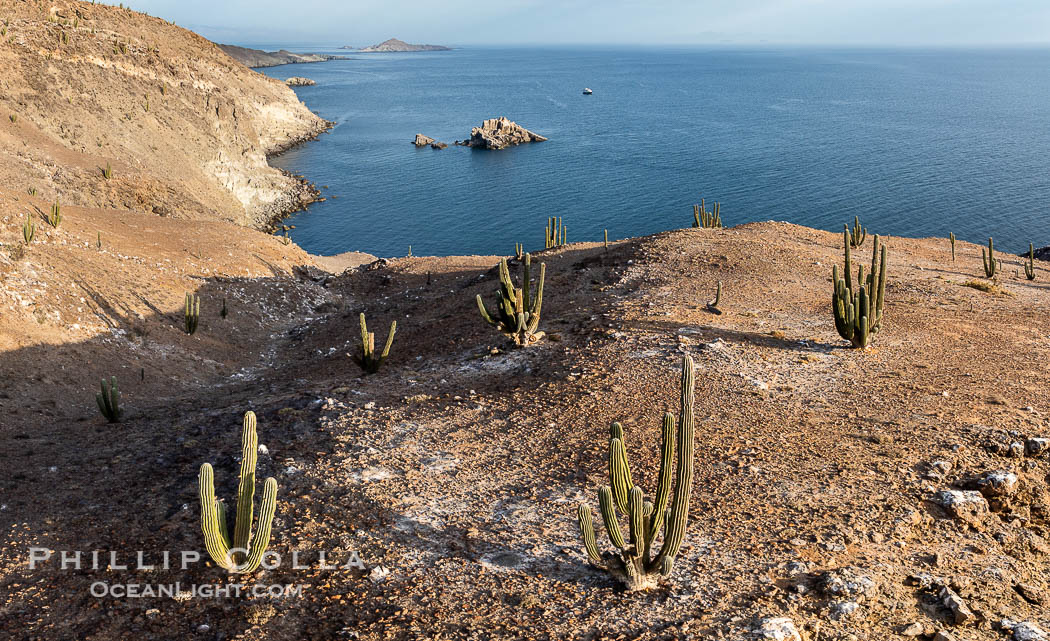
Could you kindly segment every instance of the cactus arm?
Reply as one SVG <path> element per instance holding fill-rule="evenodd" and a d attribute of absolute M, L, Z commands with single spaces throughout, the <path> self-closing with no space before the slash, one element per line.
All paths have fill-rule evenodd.
<path fill-rule="evenodd" d="M 675 418 L 670 412 L 666 412 L 663 417 L 661 458 L 656 495 L 645 544 L 646 550 L 648 550 L 664 522 L 664 516 L 670 496 L 675 447 Z"/>
<path fill-rule="evenodd" d="M 520 310 L 527 312 L 531 309 L 530 301 L 531 279 L 530 281 L 531 258 L 527 253 L 523 266 L 522 300 Z"/>
<path fill-rule="evenodd" d="M 476 297 L 476 301 L 481 315 L 484 320 L 489 324 L 493 326 L 498 326 L 498 323 L 492 317 L 492 316 L 487 309 L 481 295 L 479 293 Z"/>
<path fill-rule="evenodd" d="M 613 545 L 622 550 L 627 547 L 616 516 L 616 507 L 611 488 L 607 486 L 603 486 L 599 491 L 599 507 L 607 533 Z"/>
<path fill-rule="evenodd" d="M 391 322 L 391 324 L 387 339 L 385 343 L 384 348 L 379 358 L 380 363 L 388 357 L 392 344 L 396 330 L 396 320 Z"/>
<path fill-rule="evenodd" d="M 246 561 L 237 568 L 237 572 L 251 572 L 258 568 L 271 537 L 271 527 L 276 508 L 277 483 L 275 479 L 271 477 L 264 482 L 262 503 L 260 509 L 258 527 L 251 542 L 251 547 Z"/>
<path fill-rule="evenodd" d="M 622 513 L 628 513 L 628 497 L 630 490 L 633 486 L 629 466 L 623 441 L 619 438 L 614 438 L 610 440 L 609 453 L 609 465 L 610 483 L 617 506 Z"/>
<path fill-rule="evenodd" d="M 526 329 L 526 333 L 530 335 L 535 334 L 540 321 L 542 306 L 545 275 L 545 263 L 540 263 L 540 274 L 535 297 L 534 296 L 533 306 L 529 312 L 529 323 Z"/>
<path fill-rule="evenodd" d="M 591 510 L 588 505 L 580 503 L 577 514 L 579 526 L 588 558 L 592 564 L 600 565 L 602 560 L 597 547 L 594 533 Z"/>
<path fill-rule="evenodd" d="M 644 494 L 641 488 L 637 485 L 631 488 L 628 501 L 629 511 L 629 531 L 630 541 L 633 548 L 632 557 L 637 559 L 643 555 L 647 536 L 644 514 Z"/>
<path fill-rule="evenodd" d="M 235 548 L 248 549 L 251 536 L 251 528 L 253 520 L 253 504 L 255 488 L 255 471 L 258 448 L 258 444 L 256 428 L 256 415 L 249 410 L 244 416 L 242 434 L 242 457 L 238 490 L 234 544 Z"/>
<path fill-rule="evenodd" d="M 693 406 L 695 368 L 692 359 L 688 355 L 683 358 L 681 392 L 681 412 L 677 430 L 678 456 L 674 493 L 665 528 L 664 542 L 654 567 L 661 567 L 669 559 L 673 559 L 677 555 L 684 537 L 687 522 L 693 472 L 693 433 L 694 429 Z"/>
<path fill-rule="evenodd" d="M 213 476 L 211 464 L 205 463 L 200 467 L 199 478 L 199 494 L 202 518 L 202 529 L 205 539 L 206 550 L 214 562 L 221 567 L 228 570 L 232 567 L 232 562 L 229 556 L 229 545 L 225 535 L 225 524 L 220 522 L 220 518 L 225 512 L 220 513 L 220 509 L 215 498 Z"/>

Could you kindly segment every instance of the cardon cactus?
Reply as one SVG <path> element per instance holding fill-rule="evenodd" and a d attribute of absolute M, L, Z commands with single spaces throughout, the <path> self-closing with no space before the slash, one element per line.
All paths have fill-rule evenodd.
<path fill-rule="evenodd" d="M 988 243 L 988 249 L 987 254 L 982 247 L 982 263 L 986 277 L 990 279 L 996 276 L 998 269 L 998 265 L 994 257 L 994 247 L 993 240 L 990 236 Z"/>
<path fill-rule="evenodd" d="M 200 300 L 197 294 L 187 293 L 185 299 L 185 330 L 187 334 L 191 335 L 195 333 L 198 327 L 200 315 Z"/>
<path fill-rule="evenodd" d="M 96 394 L 96 400 L 101 413 L 109 423 L 119 423 L 122 417 L 123 411 L 120 407 L 120 396 L 115 376 L 108 380 L 102 379 L 101 384 L 101 392 Z"/>
<path fill-rule="evenodd" d="M 255 484 L 255 474 L 258 446 L 255 414 L 249 410 L 244 416 L 242 434 L 242 455 L 235 521 L 235 528 L 231 539 L 227 525 L 225 505 L 215 498 L 213 470 L 209 463 L 202 464 L 199 474 L 199 492 L 202 520 L 202 529 L 208 554 L 216 564 L 231 573 L 249 573 L 258 568 L 270 539 L 272 522 L 276 507 L 277 483 L 271 476 L 264 481 L 263 497 L 256 529 L 252 534 Z"/>
<path fill-rule="evenodd" d="M 952 261 L 955 262 L 956 258 L 956 254 L 955 250 L 956 246 L 956 237 L 954 233 L 950 231 L 949 237 L 951 248 Z"/>
<path fill-rule="evenodd" d="M 884 246 L 880 247 L 879 236 L 875 234 L 873 241 L 871 272 L 865 278 L 863 265 L 858 266 L 856 285 L 852 280 L 851 245 L 848 231 L 844 231 L 845 258 L 844 278 L 840 278 L 837 265 L 833 266 L 832 280 L 834 284 L 833 301 L 832 305 L 836 328 L 841 337 L 851 342 L 854 347 L 865 348 L 881 328 L 884 300 L 886 268 L 886 250 Z"/>
<path fill-rule="evenodd" d="M 693 228 L 721 228 L 723 227 L 720 215 L 720 203 L 714 203 L 711 211 L 706 210 L 705 200 L 702 198 L 700 204 L 694 206 L 694 217 Z"/>
<path fill-rule="evenodd" d="M 1030 242 L 1027 260 L 1024 264 L 1024 270 L 1027 280 L 1035 280 L 1034 253 L 1034 247 Z"/>
<path fill-rule="evenodd" d="M 850 242 L 852 247 L 860 247 L 866 239 L 866 229 L 861 227 L 859 220 L 859 216 L 855 216 L 853 229 L 850 231 L 848 224 L 844 226 L 849 234 Z"/>
<path fill-rule="evenodd" d="M 352 355 L 353 360 L 359 365 L 366 374 L 373 374 L 378 372 L 382 364 L 389 355 L 396 329 L 396 321 L 391 322 L 390 329 L 382 352 L 377 355 L 375 348 L 375 332 L 368 332 L 365 314 L 360 313 L 360 323 L 362 343 L 360 354 Z"/>
<path fill-rule="evenodd" d="M 516 288 L 511 278 L 506 258 L 502 259 L 499 266 L 499 275 L 501 288 L 496 295 L 496 311 L 492 312 L 486 306 L 480 294 L 476 297 L 477 305 L 483 319 L 513 340 L 516 345 L 526 346 L 539 341 L 544 336 L 544 332 L 537 331 L 541 313 L 545 275 L 545 263 L 540 263 L 540 273 L 535 295 L 531 294 L 530 272 L 531 266 L 531 256 L 526 252 L 523 263 L 523 283 L 521 288 Z"/>
<path fill-rule="evenodd" d="M 545 248 L 549 249 L 554 247 L 558 247 L 567 243 L 567 227 L 563 225 L 562 217 L 549 217 L 547 225 L 545 229 Z"/>
<path fill-rule="evenodd" d="M 663 416 L 661 459 L 656 492 L 653 502 L 647 501 L 641 488 L 633 484 L 627 458 L 623 428 L 619 423 L 613 423 L 610 430 L 609 461 L 610 484 L 599 489 L 599 510 L 608 535 L 618 552 L 601 554 L 596 543 L 590 506 L 580 503 L 577 513 L 578 521 L 588 558 L 592 564 L 604 568 L 630 591 L 645 590 L 656 586 L 660 578 L 669 576 L 684 538 L 687 523 L 693 472 L 693 427 L 694 363 L 688 355 L 682 360 L 681 391 L 681 407 L 676 432 L 675 417 L 669 412 Z M 629 525 L 628 538 L 624 538 L 618 519 L 617 511 L 627 516 Z M 653 544 L 662 529 L 663 537 L 659 551 L 654 554 Z M 677 464 L 674 458 L 677 445 Z M 674 475 L 672 492 L 672 466 Z"/>

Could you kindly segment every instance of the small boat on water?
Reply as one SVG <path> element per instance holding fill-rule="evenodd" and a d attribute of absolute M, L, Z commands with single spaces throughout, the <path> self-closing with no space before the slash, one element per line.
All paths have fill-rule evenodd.
<path fill-rule="evenodd" d="M 584 88 L 582 93 L 584 94 L 582 95 L 590 95 L 594 92 L 589 88 Z"/>

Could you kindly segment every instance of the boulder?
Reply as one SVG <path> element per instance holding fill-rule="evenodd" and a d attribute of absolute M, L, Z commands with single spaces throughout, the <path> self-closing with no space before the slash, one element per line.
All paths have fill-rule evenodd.
<path fill-rule="evenodd" d="M 311 86 L 316 85 L 316 82 L 310 79 L 303 77 L 291 77 L 285 80 L 285 84 L 291 87 L 302 86 Z"/>
<path fill-rule="evenodd" d="M 502 149 L 512 145 L 526 143 L 547 141 L 546 138 L 528 130 L 504 117 L 485 120 L 481 126 L 472 128 L 470 139 L 467 143 L 469 147 L 484 149 Z"/>
<path fill-rule="evenodd" d="M 760 621 L 757 627 L 752 630 L 749 636 L 753 639 L 757 639 L 775 641 L 801 641 L 801 636 L 792 619 L 787 617 L 776 617 L 774 618 L 765 618 Z"/>
<path fill-rule="evenodd" d="M 980 492 L 976 491 L 945 490 L 938 493 L 932 497 L 932 501 L 941 507 L 953 517 L 979 530 L 983 520 L 989 513 L 988 502 Z"/>
<path fill-rule="evenodd" d="M 449 146 L 445 143 L 437 141 L 433 141 L 430 145 L 433 149 L 444 149 L 448 147 Z"/>
<path fill-rule="evenodd" d="M 431 145 L 436 141 L 431 138 L 420 133 L 417 133 L 415 137 L 414 142 L 415 146 L 420 147 Z"/>

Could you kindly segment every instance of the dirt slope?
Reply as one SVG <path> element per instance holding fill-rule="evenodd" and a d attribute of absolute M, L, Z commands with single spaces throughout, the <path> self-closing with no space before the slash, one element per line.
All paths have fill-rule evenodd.
<path fill-rule="evenodd" d="M 1039 268 L 1036 282 L 1016 278 L 1009 258 L 999 295 L 967 287 L 979 270 L 979 248 L 962 242 L 953 265 L 946 241 L 891 238 L 886 326 L 871 351 L 850 350 L 834 331 L 829 311 L 831 263 L 841 260 L 841 236 L 780 223 L 763 223 L 722 230 L 685 230 L 617 243 L 606 254 L 599 245 L 576 244 L 538 256 L 548 264 L 543 326 L 553 338 L 527 350 L 510 349 L 478 318 L 472 297 L 494 290 L 494 257 L 404 259 L 339 276 L 256 278 L 250 288 L 305 296 L 273 316 L 264 365 L 236 377 L 237 359 L 200 368 L 199 380 L 225 380 L 219 388 L 141 394 L 134 379 L 125 386 L 136 415 L 119 426 L 104 425 L 91 406 L 90 392 L 59 376 L 47 380 L 65 393 L 42 410 L 32 389 L 2 401 L 20 411 L 3 435 L 4 521 L 1 618 L 14 638 L 451 638 L 744 638 L 766 616 L 788 616 L 806 639 L 883 639 L 942 631 L 956 639 L 1006 639 L 1017 621 L 1046 627 L 1048 464 L 1043 455 L 1010 456 L 1010 444 L 1048 435 L 1045 315 L 1048 271 Z M 305 585 L 299 598 L 94 599 L 91 582 L 127 580 L 110 572 L 26 568 L 27 545 L 80 549 L 200 549 L 195 472 L 202 461 L 215 463 L 223 497 L 234 494 L 239 414 L 250 407 L 260 416 L 260 476 L 276 476 L 280 489 L 272 549 L 314 560 L 322 548 L 340 565 L 356 550 L 368 569 L 277 568 L 248 578 L 246 583 Z M 586 565 L 573 516 L 578 500 L 596 505 L 597 487 L 604 482 L 607 424 L 623 420 L 636 479 L 651 488 L 657 463 L 660 413 L 675 406 L 678 361 L 690 353 L 698 365 L 695 486 L 686 542 L 667 586 L 647 594 L 625 595 L 604 573 Z M 1017 487 L 985 502 L 990 511 L 962 519 L 935 504 L 938 491 L 969 488 L 971 480 L 994 470 L 1017 475 Z M 381 340 L 391 319 L 400 323 L 393 356 L 379 375 L 363 377 L 345 354 L 355 346 L 357 312 L 364 311 Z M 167 362 L 209 358 L 209 350 L 231 338 L 212 319 L 196 337 L 178 343 L 156 329 L 142 343 L 164 343 Z M 120 343 L 87 340 L 4 352 L 26 363 L 129 352 Z M 204 565 L 187 570 L 157 570 L 134 575 L 142 582 L 196 584 L 235 581 Z M 724 282 L 723 316 L 705 311 L 717 280 Z M 943 606 L 945 596 L 959 599 L 967 609 L 956 615 Z M 209 278 L 203 291 L 228 285 Z"/>

